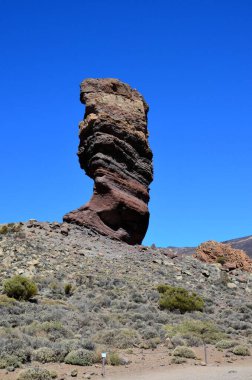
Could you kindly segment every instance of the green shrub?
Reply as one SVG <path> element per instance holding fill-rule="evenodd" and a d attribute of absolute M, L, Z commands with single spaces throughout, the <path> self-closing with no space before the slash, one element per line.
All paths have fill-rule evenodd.
<path fill-rule="evenodd" d="M 23 276 L 17 275 L 9 279 L 4 282 L 4 292 L 6 293 L 8 297 L 10 297 L 14 298 L 18 300 L 28 300 L 33 296 L 37 294 L 37 288 L 36 284 L 29 279 Z"/>
<path fill-rule="evenodd" d="M 172 356 L 171 363 L 174 364 L 182 364 L 187 362 L 188 361 L 184 358 L 178 356 L 174 356 L 173 358 Z"/>
<path fill-rule="evenodd" d="M 238 343 L 236 341 L 223 339 L 216 343 L 215 347 L 221 349 L 228 349 L 233 347 L 237 345 Z"/>
<path fill-rule="evenodd" d="M 220 265 L 224 265 L 226 263 L 227 259 L 225 256 L 219 256 L 216 258 L 216 262 L 222 264 Z"/>
<path fill-rule="evenodd" d="M 121 364 L 121 360 L 119 355 L 117 355 L 119 354 L 115 352 L 111 352 L 109 355 L 109 364 L 113 366 L 119 366 Z"/>
<path fill-rule="evenodd" d="M 213 322 L 189 319 L 177 325 L 171 326 L 173 325 L 166 325 L 165 328 L 167 332 L 168 337 L 172 338 L 178 336 L 186 341 L 187 344 L 193 346 L 198 346 L 204 342 L 210 344 L 215 343 L 225 338 L 226 334 L 222 333 L 215 324 L 211 323 Z"/>
<path fill-rule="evenodd" d="M 32 358 L 35 362 L 36 361 L 43 363 L 56 362 L 58 359 L 57 355 L 55 353 L 51 348 L 45 347 L 41 347 L 36 350 L 34 350 L 32 354 Z"/>
<path fill-rule="evenodd" d="M 0 306 L 5 306 L 10 305 L 15 303 L 17 301 L 13 298 L 11 298 L 4 294 L 0 295 Z"/>
<path fill-rule="evenodd" d="M 49 371 L 45 369 L 39 368 L 30 368 L 21 372 L 20 373 L 17 379 L 18 380 L 52 380 L 54 375 Z"/>
<path fill-rule="evenodd" d="M 69 296 L 72 295 L 73 288 L 72 284 L 68 283 L 66 285 L 65 283 L 64 289 L 65 295 Z"/>
<path fill-rule="evenodd" d="M 20 231 L 20 230 L 22 226 L 22 224 L 20 223 L 7 223 L 9 224 L 4 224 L 0 225 L 0 234 L 5 234 L 9 232 L 16 232 Z"/>
<path fill-rule="evenodd" d="M 21 367 L 21 363 L 18 357 L 14 355 L 10 355 L 6 354 L 0 357 L 0 369 L 3 369 L 8 367 L 19 368 Z"/>
<path fill-rule="evenodd" d="M 0 234 L 6 234 L 8 232 L 8 228 L 7 225 L 0 225 Z"/>
<path fill-rule="evenodd" d="M 82 349 L 78 349 L 78 350 L 71 351 L 65 358 L 64 362 L 67 364 L 78 365 L 85 366 L 89 366 L 93 364 L 95 359 L 94 355 L 91 351 Z"/>
<path fill-rule="evenodd" d="M 161 309 L 167 309 L 171 311 L 176 310 L 174 309 L 180 310 L 181 313 L 189 312 L 195 310 L 202 311 L 204 306 L 204 302 L 202 298 L 195 293 L 187 291 L 186 289 L 178 287 L 173 287 L 169 285 L 159 285 L 157 289 L 161 295 L 160 296 L 159 305 Z"/>
<path fill-rule="evenodd" d="M 110 330 L 102 331 L 97 334 L 95 338 L 96 342 L 107 346 L 119 348 L 124 349 L 131 347 L 140 343 L 140 337 L 137 331 L 136 331 L 132 329 L 122 328 L 123 329 Z"/>
<path fill-rule="evenodd" d="M 173 352 L 173 356 L 176 356 L 184 358 L 192 358 L 192 359 L 196 358 L 196 356 L 194 352 L 191 348 L 184 346 L 177 346 Z"/>
<path fill-rule="evenodd" d="M 239 345 L 237 346 L 232 349 L 232 353 L 236 355 L 243 356 L 250 356 L 250 352 L 248 348 L 248 347 L 241 345 Z"/>

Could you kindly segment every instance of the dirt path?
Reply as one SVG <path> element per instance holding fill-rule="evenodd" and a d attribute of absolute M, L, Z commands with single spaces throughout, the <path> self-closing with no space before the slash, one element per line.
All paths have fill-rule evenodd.
<path fill-rule="evenodd" d="M 227 365 L 216 367 L 218 366 L 206 366 L 208 367 L 193 366 L 181 368 L 181 367 L 161 369 L 146 372 L 136 373 L 132 374 L 132 373 L 121 375 L 118 374 L 106 375 L 106 380 L 204 380 L 252 380 L 252 362 L 248 365 Z"/>

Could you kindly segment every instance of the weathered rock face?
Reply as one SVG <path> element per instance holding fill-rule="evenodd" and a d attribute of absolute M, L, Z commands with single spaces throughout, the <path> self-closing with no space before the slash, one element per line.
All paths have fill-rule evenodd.
<path fill-rule="evenodd" d="M 87 106 L 84 119 L 79 126 L 79 135 L 80 141 L 78 155 L 81 168 L 94 180 L 94 191 L 91 200 L 85 205 L 65 215 L 63 219 L 67 222 L 85 226 L 94 229 L 100 233 L 126 242 L 130 244 L 141 244 L 148 227 L 149 219 L 148 203 L 149 199 L 149 185 L 153 180 L 152 153 L 148 143 L 147 118 L 148 106 L 141 94 L 126 84 L 116 79 L 87 79 L 81 83 L 81 102 Z"/>
<path fill-rule="evenodd" d="M 219 243 L 215 241 L 208 241 L 203 243 L 197 247 L 195 257 L 204 262 L 209 263 L 221 263 L 225 269 L 229 270 L 233 270 L 237 268 L 245 270 L 252 273 L 252 261 L 246 254 L 243 250 L 235 249 L 230 246 L 232 245 L 227 244 Z"/>

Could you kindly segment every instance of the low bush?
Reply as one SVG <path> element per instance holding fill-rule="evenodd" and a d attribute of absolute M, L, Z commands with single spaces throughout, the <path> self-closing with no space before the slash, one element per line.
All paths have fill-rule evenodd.
<path fill-rule="evenodd" d="M 78 365 L 85 366 L 89 366 L 93 364 L 95 359 L 94 355 L 91 351 L 83 349 L 77 349 L 79 350 L 72 351 L 66 356 L 64 362 L 67 364 Z"/>
<path fill-rule="evenodd" d="M 73 292 L 73 288 L 72 284 L 68 283 L 66 285 L 65 283 L 64 289 L 65 295 L 70 296 L 71 296 Z"/>
<path fill-rule="evenodd" d="M 189 312 L 197 310 L 202 311 L 204 306 L 204 302 L 202 298 L 195 293 L 187 291 L 186 289 L 178 287 L 173 287 L 169 285 L 159 285 L 157 289 L 161 295 L 160 294 L 159 305 L 161 309 L 167 309 L 171 311 L 178 310 L 182 313 Z"/>
<path fill-rule="evenodd" d="M 8 228 L 7 225 L 0 225 L 0 234 L 6 234 L 8 232 Z"/>
<path fill-rule="evenodd" d="M 13 367 L 14 369 L 19 368 L 21 367 L 21 363 L 18 357 L 14 355 L 10 355 L 6 354 L 0 357 L 0 369 L 3 369 L 9 367 Z"/>
<path fill-rule="evenodd" d="M 23 276 L 17 275 L 9 279 L 4 282 L 4 291 L 7 295 L 9 297 L 14 298 L 18 300 L 28 300 L 33 296 L 37 294 L 37 287 L 35 283 L 29 279 Z"/>
<path fill-rule="evenodd" d="M 250 356 L 250 352 L 248 348 L 248 347 L 241 345 L 239 345 L 237 346 L 232 349 L 232 353 L 236 355 L 243 356 Z"/>
<path fill-rule="evenodd" d="M 219 256 L 216 258 L 216 262 L 222 264 L 220 265 L 224 265 L 226 263 L 227 259 L 225 256 Z"/>
<path fill-rule="evenodd" d="M 184 358 L 192 358 L 192 359 L 196 358 L 195 352 L 190 348 L 185 346 L 177 346 L 173 352 L 173 356 L 176 356 Z"/>
<path fill-rule="evenodd" d="M 99 333 L 95 338 L 97 342 L 97 343 L 104 344 L 107 346 L 119 348 L 123 349 L 128 348 L 129 348 L 140 343 L 140 337 L 136 330 L 131 329 L 123 328 L 121 329 L 113 330 L 109 330 L 102 332 Z"/>
<path fill-rule="evenodd" d="M 229 340 L 223 339 L 216 343 L 215 347 L 221 349 L 228 349 L 233 347 L 237 345 L 238 344 L 237 342 L 233 340 Z"/>
<path fill-rule="evenodd" d="M 210 344 L 216 343 L 218 341 L 223 340 L 226 336 L 226 334 L 222 333 L 217 326 L 212 323 L 213 322 L 189 319 L 177 325 L 171 326 L 173 325 L 166 325 L 165 327 L 168 337 L 172 338 L 178 335 L 180 339 L 184 339 L 189 346 L 199 346 L 204 342 Z"/>
<path fill-rule="evenodd" d="M 21 372 L 20 373 L 17 379 L 18 380 L 51 380 L 56 377 L 55 376 L 55 375 L 49 371 L 45 369 L 39 368 L 30 368 Z"/>
<path fill-rule="evenodd" d="M 173 364 L 182 364 L 187 362 L 187 360 L 185 358 L 177 356 L 173 356 L 175 357 L 172 357 L 171 362 Z"/>
<path fill-rule="evenodd" d="M 33 351 L 32 356 L 32 360 L 37 361 L 43 363 L 55 362 L 58 361 L 58 357 L 54 351 L 50 348 L 46 347 L 42 347 L 35 350 Z"/>
<path fill-rule="evenodd" d="M 1 295 L 0 296 L 0 306 L 5 306 L 14 304 L 17 301 L 13 298 L 11 298 L 4 294 L 3 294 Z"/>
<path fill-rule="evenodd" d="M 111 352 L 109 355 L 108 361 L 110 365 L 115 366 L 119 366 L 121 363 L 121 359 L 118 353 L 114 352 Z"/>

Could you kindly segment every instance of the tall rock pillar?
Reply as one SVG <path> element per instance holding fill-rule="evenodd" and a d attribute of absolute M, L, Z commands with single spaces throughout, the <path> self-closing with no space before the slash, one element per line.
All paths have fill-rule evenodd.
<path fill-rule="evenodd" d="M 116 79 L 87 79 L 81 83 L 81 89 L 80 100 L 86 107 L 84 119 L 79 126 L 79 135 L 80 141 L 78 155 L 81 168 L 85 170 L 86 174 L 94 180 L 93 196 L 88 203 L 76 210 L 72 211 L 64 216 L 63 221 L 85 226 L 93 229 L 104 235 L 124 241 L 130 244 L 141 244 L 148 227 L 149 219 L 148 203 L 149 199 L 149 186 L 153 178 L 152 153 L 148 142 L 147 119 L 148 106 L 141 94 L 130 86 Z"/>

